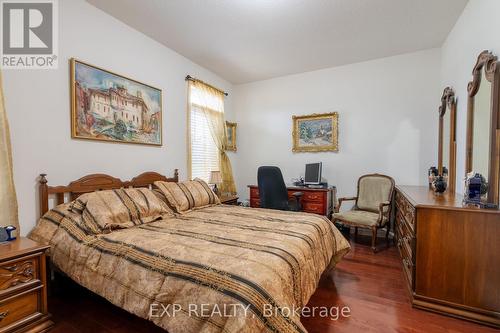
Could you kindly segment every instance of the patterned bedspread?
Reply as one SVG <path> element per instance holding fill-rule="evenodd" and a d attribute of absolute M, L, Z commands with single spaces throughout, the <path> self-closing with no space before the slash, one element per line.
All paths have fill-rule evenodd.
<path fill-rule="evenodd" d="M 348 242 L 326 218 L 318 215 L 220 205 L 201 209 L 189 213 L 103 234 L 90 234 L 81 227 L 82 215 L 69 211 L 67 204 L 57 207 L 46 214 L 31 233 L 30 238 L 51 245 L 51 256 L 53 263 L 75 281 L 120 307 L 136 315 L 150 320 L 171 333 L 182 332 L 306 332 L 298 316 L 288 310 L 305 305 L 315 290 L 322 273 L 334 266 L 350 249 Z"/>

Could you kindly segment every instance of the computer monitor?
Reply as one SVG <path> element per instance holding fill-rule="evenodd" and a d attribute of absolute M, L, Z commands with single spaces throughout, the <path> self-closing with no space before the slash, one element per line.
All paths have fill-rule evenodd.
<path fill-rule="evenodd" d="M 321 183 L 322 163 L 323 162 L 318 162 L 320 163 L 316 163 L 306 164 L 304 182 L 304 184 L 319 184 Z"/>

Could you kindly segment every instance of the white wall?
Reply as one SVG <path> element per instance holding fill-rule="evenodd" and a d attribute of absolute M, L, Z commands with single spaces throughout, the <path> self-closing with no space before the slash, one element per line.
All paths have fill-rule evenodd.
<path fill-rule="evenodd" d="M 238 125 L 238 147 L 237 158 L 233 166 L 241 199 L 249 197 L 247 184 L 255 184 L 258 165 L 275 165 L 281 168 L 286 182 L 304 173 L 304 165 L 309 162 L 323 161 L 323 175 L 329 183 L 338 187 L 339 195 L 355 195 L 356 180 L 360 175 L 375 172 L 387 174 L 395 178 L 397 184 L 426 184 L 428 166 L 436 165 L 437 155 L 438 108 L 442 90 L 439 83 L 440 65 L 440 49 L 434 49 L 425 51 L 323 70 L 294 75 L 258 82 L 234 86 L 233 109 Z M 332 112 L 339 111 L 339 152 L 309 153 L 292 153 L 292 115 Z"/>
<path fill-rule="evenodd" d="M 186 178 L 186 87 L 184 76 L 190 73 L 231 92 L 226 104 L 227 119 L 238 122 L 238 152 L 230 154 L 241 199 L 248 198 L 247 184 L 255 183 L 257 167 L 265 164 L 281 166 L 286 181 L 303 174 L 305 162 L 323 161 L 324 176 L 330 183 L 338 186 L 340 196 L 354 194 L 356 179 L 362 174 L 372 172 L 386 173 L 394 177 L 399 184 L 425 184 L 427 167 L 436 164 L 437 116 L 440 94 L 445 86 L 453 87 L 458 97 L 457 136 L 457 189 L 462 190 L 461 182 L 464 172 L 467 86 L 477 55 L 486 48 L 500 56 L 499 22 L 500 0 L 471 0 L 445 42 L 442 48 L 289 76 L 232 87 L 228 82 L 81 0 L 59 0 L 59 70 L 7 70 L 3 72 L 7 112 L 10 120 L 16 185 L 22 234 L 26 234 L 34 224 L 38 215 L 37 174 L 47 172 L 50 184 L 62 184 L 88 173 L 103 172 L 127 179 L 143 171 L 155 170 L 169 175 L 178 167 L 182 178 Z M 163 89 L 163 132 L 164 144 L 161 148 L 155 147 L 74 140 L 70 138 L 70 96 L 68 59 L 72 57 L 85 61 Z M 337 111 L 340 115 L 339 139 L 340 149 L 339 153 L 291 153 L 292 115 Z"/>
<path fill-rule="evenodd" d="M 11 128 L 15 181 L 19 205 L 19 214 L 22 234 L 26 234 L 34 225 L 38 216 L 37 175 L 43 172 L 48 174 L 49 184 L 61 185 L 86 174 L 98 172 L 107 173 L 127 180 L 141 172 L 153 170 L 170 176 L 175 168 L 179 168 L 181 178 L 185 178 L 187 173 L 186 126 L 186 84 L 183 77 L 188 74 L 199 77 L 230 92 L 231 85 L 215 75 L 94 7 L 82 0 L 59 0 L 59 70 L 3 70 L 6 106 Z M 69 66 L 68 61 L 71 56 L 162 89 L 163 93 L 163 146 L 159 148 L 150 146 L 106 143 L 71 139 L 70 122 L 70 105 Z M 230 100 L 227 99 L 226 110 L 230 113 Z"/>
<path fill-rule="evenodd" d="M 500 12 L 500 0 L 470 0 L 442 47 L 441 68 L 441 83 L 443 87 L 450 86 L 454 89 L 458 100 L 457 105 L 457 190 L 463 193 L 463 180 L 465 173 L 465 152 L 467 107 L 467 84 L 472 78 L 472 70 L 480 51 L 489 50 L 500 57 L 500 21 L 498 16 Z"/>

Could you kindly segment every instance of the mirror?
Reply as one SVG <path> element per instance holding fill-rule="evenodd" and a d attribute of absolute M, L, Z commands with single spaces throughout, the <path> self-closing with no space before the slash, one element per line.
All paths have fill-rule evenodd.
<path fill-rule="evenodd" d="M 451 141 L 450 132 L 450 125 L 451 127 L 450 113 L 448 109 L 447 111 L 443 117 L 443 169 L 443 173 L 445 169 L 449 171 L 450 166 L 449 162 L 450 158 L 449 159 L 450 149 L 449 144 L 446 143 Z"/>
<path fill-rule="evenodd" d="M 499 116 L 500 110 L 500 66 L 497 61 L 497 57 L 488 51 L 484 51 L 479 55 L 473 70 L 473 80 L 469 82 L 468 89 L 469 96 L 468 101 L 466 156 L 466 172 L 468 173 L 473 171 L 482 175 L 489 186 L 483 188 L 488 190 L 482 196 L 484 202 L 498 205 L 499 201 L 500 155 L 500 120 Z"/>
<path fill-rule="evenodd" d="M 488 181 L 489 169 L 489 160 L 491 121 L 490 117 L 491 103 L 491 83 L 486 79 L 484 71 L 481 71 L 481 84 L 474 98 L 474 112 L 472 138 L 472 171 L 479 173 Z"/>
<path fill-rule="evenodd" d="M 446 178 L 448 183 L 448 191 L 455 192 L 456 148 L 455 132 L 456 106 L 456 102 L 454 92 L 450 87 L 444 89 L 441 99 L 441 105 L 439 108 L 439 133 L 438 156 L 438 173 Z"/>

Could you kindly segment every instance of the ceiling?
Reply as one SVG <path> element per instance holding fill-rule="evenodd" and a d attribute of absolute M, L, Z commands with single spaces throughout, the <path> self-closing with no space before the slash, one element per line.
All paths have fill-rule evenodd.
<path fill-rule="evenodd" d="M 86 0 L 90 3 L 234 84 L 243 83 L 363 61 L 441 46 L 466 4 L 468 0 L 166 0 Z"/>

